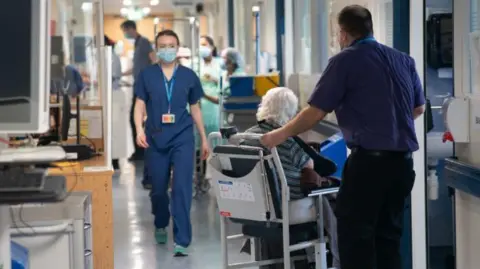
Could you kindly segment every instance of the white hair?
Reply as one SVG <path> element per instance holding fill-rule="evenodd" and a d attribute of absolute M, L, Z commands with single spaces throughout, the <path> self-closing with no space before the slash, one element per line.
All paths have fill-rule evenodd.
<path fill-rule="evenodd" d="M 298 108 L 298 98 L 291 89 L 284 87 L 278 87 L 270 90 L 263 96 L 256 115 L 258 121 L 266 120 L 271 121 L 277 124 L 281 125 L 285 125 L 289 121 L 296 115 Z"/>

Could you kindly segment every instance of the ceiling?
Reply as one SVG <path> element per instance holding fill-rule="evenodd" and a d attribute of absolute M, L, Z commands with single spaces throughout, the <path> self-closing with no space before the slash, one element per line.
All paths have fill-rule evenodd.
<path fill-rule="evenodd" d="M 141 8 L 146 7 L 151 7 L 151 14 L 168 13 L 173 12 L 174 6 L 173 8 L 172 0 L 159 0 L 159 4 L 155 6 L 150 6 L 150 0 L 129 0 L 132 2 L 132 6 L 137 6 Z M 123 0 L 104 0 L 104 13 L 109 14 L 113 14 L 120 15 L 120 10 L 123 6 Z"/>

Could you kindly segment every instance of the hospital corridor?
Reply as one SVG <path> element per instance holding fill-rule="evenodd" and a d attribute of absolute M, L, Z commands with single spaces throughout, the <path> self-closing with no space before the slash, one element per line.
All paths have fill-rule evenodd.
<path fill-rule="evenodd" d="M 152 225 L 153 217 L 150 213 L 150 201 L 148 195 L 140 183 L 142 174 L 133 170 L 128 173 L 115 177 L 113 183 L 114 219 L 114 232 L 115 268 L 123 269 L 144 268 L 169 268 L 176 269 L 199 268 L 197 269 L 221 268 L 221 258 L 219 248 L 220 242 L 218 212 L 214 198 L 208 194 L 197 198 L 192 207 L 192 221 L 194 240 L 191 253 L 186 259 L 178 260 L 170 254 L 174 242 L 170 242 L 165 246 L 157 246 L 153 234 L 155 229 Z M 249 259 L 249 255 L 232 252 L 233 261 L 244 261 Z M 229 246 L 233 249 L 241 247 L 242 242 L 238 241 Z M 240 232 L 239 227 L 232 227 L 231 233 Z M 141 163 L 137 164 L 141 167 Z"/>
<path fill-rule="evenodd" d="M 0 12 L 3 29 L 0 98 L 0 269 L 449 269 L 480 269 L 480 170 L 480 0 L 17 0 L 4 2 Z"/>

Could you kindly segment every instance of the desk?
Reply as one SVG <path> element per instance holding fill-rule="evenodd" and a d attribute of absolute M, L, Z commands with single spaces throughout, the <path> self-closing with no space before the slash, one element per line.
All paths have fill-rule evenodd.
<path fill-rule="evenodd" d="M 448 186 L 454 190 L 454 228 L 456 268 L 465 269 L 479 269 L 480 257 L 477 252 L 480 247 L 480 165 L 463 162 L 453 159 L 446 159 L 444 164 L 438 164 L 443 166 L 445 181 Z"/>
<path fill-rule="evenodd" d="M 92 219 L 93 255 L 93 268 L 98 269 L 114 269 L 113 222 L 112 191 L 112 179 L 113 171 L 104 166 L 105 164 L 103 156 L 89 160 L 80 162 L 62 164 L 63 168 L 53 168 L 49 170 L 49 175 L 62 175 L 66 177 L 67 183 L 67 189 L 70 191 L 86 191 L 91 192 L 92 204 Z"/>

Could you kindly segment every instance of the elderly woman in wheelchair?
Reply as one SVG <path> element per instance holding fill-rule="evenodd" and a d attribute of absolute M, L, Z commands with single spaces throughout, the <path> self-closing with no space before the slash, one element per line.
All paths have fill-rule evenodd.
<path fill-rule="evenodd" d="M 276 88 L 271 90 L 263 97 L 257 113 L 258 124 L 250 128 L 244 133 L 238 133 L 232 128 L 226 128 L 210 135 L 210 140 L 223 138 L 228 140 L 228 144 L 214 147 L 210 162 L 213 168 L 214 185 L 221 216 L 221 226 L 223 269 L 256 267 L 265 268 L 308 268 L 327 269 L 328 265 L 340 269 L 336 239 L 336 221 L 332 207 L 334 200 L 333 196 L 338 190 L 339 180 L 322 176 L 330 174 L 336 171 L 319 171 L 318 158 L 326 164 L 330 164 L 328 160 L 315 156 L 315 164 L 311 157 L 311 150 L 305 148 L 305 143 L 296 138 L 291 138 L 274 149 L 264 149 L 259 142 L 261 135 L 285 124 L 295 116 L 298 108 L 298 99 L 289 88 Z M 228 264 L 227 240 L 248 239 L 242 250 L 252 254 L 252 261 L 240 264 Z M 227 218 L 233 222 L 242 224 L 242 235 L 227 236 L 225 227 Z M 327 264 L 327 241 L 332 259 Z"/>

